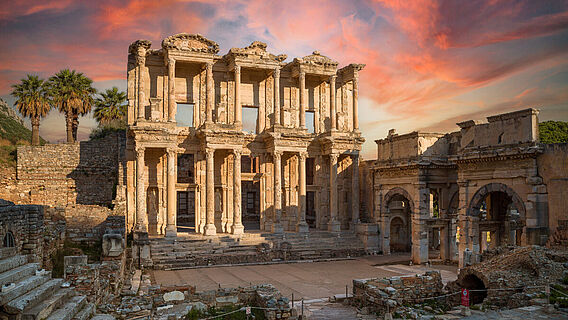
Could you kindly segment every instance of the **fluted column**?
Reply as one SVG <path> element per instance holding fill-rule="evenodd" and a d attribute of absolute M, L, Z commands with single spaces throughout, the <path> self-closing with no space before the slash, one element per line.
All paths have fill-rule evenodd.
<path fill-rule="evenodd" d="M 213 117 L 214 97 L 214 89 L 213 68 L 213 64 L 214 63 L 210 62 L 206 64 L 206 122 L 211 123 L 213 122 Z"/>
<path fill-rule="evenodd" d="M 235 124 L 238 125 L 242 125 L 242 110 L 240 93 L 241 75 L 241 66 L 237 65 L 235 65 L 234 72 L 235 90 L 234 95 L 235 93 Z"/>
<path fill-rule="evenodd" d="M 336 111 L 336 79 L 337 77 L 338 76 L 334 75 L 330 77 L 330 114 L 331 130 L 336 130 L 337 126 Z"/>
<path fill-rule="evenodd" d="M 359 131 L 359 127 L 358 108 L 358 76 L 353 77 L 353 131 Z"/>
<path fill-rule="evenodd" d="M 280 99 L 280 68 L 276 68 L 273 75 L 274 79 L 274 125 L 276 126 L 282 124 L 281 120 Z"/>
<path fill-rule="evenodd" d="M 206 224 L 204 230 L 204 235 L 216 235 L 216 229 L 214 219 L 215 206 L 214 195 L 214 149 L 206 149 L 206 208 Z"/>
<path fill-rule="evenodd" d="M 337 166 L 338 154 L 330 154 L 330 193 L 329 197 L 330 201 L 330 214 L 331 220 L 328 226 L 329 231 L 336 232 L 340 232 L 340 223 L 338 218 L 337 195 L 338 194 L 337 187 Z"/>
<path fill-rule="evenodd" d="M 274 151 L 273 155 L 274 171 L 274 218 L 275 220 L 272 226 L 272 232 L 277 233 L 283 233 L 283 228 L 281 222 L 282 199 L 281 176 L 281 159 L 282 151 Z"/>
<path fill-rule="evenodd" d="M 138 81 L 138 115 L 136 119 L 141 120 L 145 119 L 145 101 L 146 103 L 145 94 L 145 88 L 142 73 L 145 63 L 145 50 L 140 50 L 136 58 L 137 65 Z"/>
<path fill-rule="evenodd" d="M 136 156 L 136 230 L 142 232 L 148 232 L 148 221 L 146 211 L 146 198 L 144 178 L 145 166 L 145 148 L 140 146 L 135 146 Z"/>
<path fill-rule="evenodd" d="M 300 109 L 299 113 L 300 121 L 300 128 L 304 128 L 306 127 L 305 120 L 306 100 L 305 85 L 305 79 L 306 77 L 305 72 L 300 72 L 299 77 L 299 82 L 300 90 L 299 88 L 300 97 L 299 95 L 300 101 Z"/>
<path fill-rule="evenodd" d="M 169 57 L 168 62 L 168 121 L 175 122 L 176 113 L 175 88 L 175 59 Z"/>
<path fill-rule="evenodd" d="M 298 222 L 297 227 L 297 232 L 301 232 L 304 233 L 309 231 L 309 227 L 306 221 L 306 161 L 307 153 L 303 152 L 300 152 L 299 157 L 299 192 L 298 196 L 299 202 Z"/>
<path fill-rule="evenodd" d="M 233 204 L 234 210 L 233 215 L 232 234 L 242 234 L 244 231 L 244 227 L 242 223 L 241 205 L 242 201 L 241 196 L 241 150 L 234 150 L 234 163 L 233 176 L 234 180 L 233 193 Z"/>
<path fill-rule="evenodd" d="M 359 183 L 359 155 L 354 155 L 352 158 L 352 216 L 352 225 L 354 228 L 356 224 L 360 223 L 359 210 L 360 210 L 359 195 L 360 190 Z"/>
<path fill-rule="evenodd" d="M 176 169 L 176 165 L 177 151 L 168 148 L 167 153 L 167 218 L 166 237 L 177 237 L 176 214 L 177 197 L 176 190 L 176 182 L 177 178 Z"/>

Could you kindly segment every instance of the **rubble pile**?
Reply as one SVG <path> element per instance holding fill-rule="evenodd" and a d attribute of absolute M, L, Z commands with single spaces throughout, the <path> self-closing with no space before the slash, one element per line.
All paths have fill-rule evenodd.
<path fill-rule="evenodd" d="M 466 288 L 472 290 L 473 304 L 482 302 L 493 306 L 513 308 L 528 305 L 530 300 L 535 298 L 545 292 L 546 286 L 561 280 L 564 272 L 568 266 L 568 252 L 549 249 L 538 246 L 529 247 L 501 248 L 501 254 L 489 253 L 492 257 L 485 255 L 482 262 L 465 268 L 461 270 L 456 281 L 447 284 L 447 288 L 450 293 Z"/>
<path fill-rule="evenodd" d="M 396 311 L 406 305 L 423 302 L 428 298 L 436 297 L 444 295 L 443 286 L 441 276 L 438 271 L 429 271 L 422 275 L 408 276 L 401 276 L 379 279 L 380 278 L 353 280 L 354 295 L 353 302 L 357 306 L 379 314 L 391 313 Z"/>

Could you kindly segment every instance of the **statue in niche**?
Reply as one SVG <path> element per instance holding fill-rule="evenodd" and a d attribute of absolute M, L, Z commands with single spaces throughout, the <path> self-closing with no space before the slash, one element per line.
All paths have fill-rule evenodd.
<path fill-rule="evenodd" d="M 226 123 L 227 115 L 226 108 L 227 110 L 226 105 L 225 103 L 218 103 L 216 110 L 216 122 L 219 123 Z"/>
<path fill-rule="evenodd" d="M 338 126 L 337 124 L 338 130 L 345 131 L 346 122 L 345 119 L 345 114 L 343 112 L 339 112 L 337 115 Z"/>
<path fill-rule="evenodd" d="M 218 213 L 223 211 L 222 202 L 222 196 L 221 189 L 216 189 L 215 192 L 215 212 L 217 212 Z"/>

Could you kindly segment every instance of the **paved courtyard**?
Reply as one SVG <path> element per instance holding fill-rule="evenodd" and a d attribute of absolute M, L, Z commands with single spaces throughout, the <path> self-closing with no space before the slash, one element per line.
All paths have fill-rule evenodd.
<path fill-rule="evenodd" d="M 234 287 L 252 284 L 271 283 L 285 295 L 289 296 L 293 293 L 295 299 L 303 298 L 307 300 L 329 297 L 338 294 L 344 294 L 346 286 L 351 294 L 353 279 L 377 277 L 386 277 L 422 273 L 428 270 L 435 269 L 441 270 L 444 282 L 456 279 L 457 268 L 453 266 L 439 266 L 435 265 L 430 268 L 423 266 L 408 266 L 410 256 L 406 255 L 392 255 L 390 256 L 380 256 L 364 257 L 356 259 L 325 262 L 315 262 L 280 264 L 215 267 L 166 271 L 160 270 L 152 271 L 152 279 L 153 283 L 164 285 L 194 285 L 198 291 L 215 289 L 219 287 Z"/>

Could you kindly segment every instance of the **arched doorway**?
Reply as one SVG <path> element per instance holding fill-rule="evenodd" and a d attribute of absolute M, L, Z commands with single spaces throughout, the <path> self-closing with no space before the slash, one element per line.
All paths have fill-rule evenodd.
<path fill-rule="evenodd" d="M 523 229 L 525 225 L 525 209 L 524 204 L 518 195 L 510 188 L 503 184 L 493 183 L 480 188 L 473 197 L 468 214 L 479 217 L 479 241 L 481 252 L 485 250 L 507 245 L 520 245 Z"/>
<path fill-rule="evenodd" d="M 410 201 L 403 194 L 398 194 L 391 197 L 387 205 L 388 211 L 391 217 L 390 224 L 390 252 L 409 252 L 411 248 L 411 218 Z"/>

